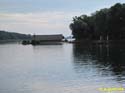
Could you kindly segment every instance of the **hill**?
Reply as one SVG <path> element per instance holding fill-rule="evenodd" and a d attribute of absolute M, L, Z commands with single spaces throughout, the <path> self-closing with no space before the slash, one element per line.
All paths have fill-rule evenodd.
<path fill-rule="evenodd" d="M 0 30 L 0 40 L 22 40 L 31 39 L 31 35 L 23 34 L 13 32 L 9 32 Z"/>

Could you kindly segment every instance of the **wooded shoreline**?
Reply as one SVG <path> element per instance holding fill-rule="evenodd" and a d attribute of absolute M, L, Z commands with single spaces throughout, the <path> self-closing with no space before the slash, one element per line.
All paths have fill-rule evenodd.
<path fill-rule="evenodd" d="M 77 40 L 68 42 L 69 43 L 81 44 L 85 45 L 83 44 L 88 44 L 101 45 L 113 45 L 111 44 L 115 45 L 117 44 L 121 45 L 125 45 L 125 40 L 107 40 L 109 41 L 105 40 Z"/>

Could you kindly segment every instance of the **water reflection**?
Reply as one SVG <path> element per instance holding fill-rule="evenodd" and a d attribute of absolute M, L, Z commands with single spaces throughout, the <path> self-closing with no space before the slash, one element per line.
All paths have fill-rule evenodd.
<path fill-rule="evenodd" d="M 118 83 L 119 82 L 123 83 L 123 82 L 125 79 L 125 46 L 121 45 L 92 45 L 94 46 L 86 45 L 87 46 L 80 44 L 74 44 L 73 46 L 74 64 L 75 71 L 81 74 L 81 73 L 85 75 L 85 71 L 89 71 L 86 73 L 89 73 L 91 76 L 92 78 L 93 76 L 96 77 L 96 76 L 99 77 L 96 75 L 101 75 L 103 77 L 107 77 L 109 79 L 110 76 L 110 79 L 114 79 L 115 77 L 115 81 L 116 79 Z M 95 71 L 90 71 L 93 70 Z M 98 73 L 95 73 L 96 72 Z"/>
<path fill-rule="evenodd" d="M 65 43 L 61 45 L 47 45 L 35 46 L 29 45 L 25 46 L 17 44 L 6 44 L 0 45 L 0 93 L 54 93 L 99 93 L 101 92 L 97 89 L 99 88 L 106 87 L 119 87 L 123 85 L 124 77 L 124 60 L 125 60 L 124 56 L 125 51 L 124 46 L 88 46 L 76 45 Z"/>

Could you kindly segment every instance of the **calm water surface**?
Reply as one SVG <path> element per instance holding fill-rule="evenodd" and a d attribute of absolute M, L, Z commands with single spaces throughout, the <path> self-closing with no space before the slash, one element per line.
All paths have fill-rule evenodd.
<path fill-rule="evenodd" d="M 104 46 L 100 45 L 96 46 L 85 46 L 73 44 L 54 45 L 50 45 L 34 46 L 30 45 L 24 46 L 20 44 L 0 44 L 0 93 L 105 93 L 107 92 L 102 92 L 98 90 L 98 88 L 115 87 L 125 87 L 125 82 L 124 84 L 125 78 L 125 47 L 121 46 Z M 115 93 L 124 93 L 122 92 L 112 92 Z"/>

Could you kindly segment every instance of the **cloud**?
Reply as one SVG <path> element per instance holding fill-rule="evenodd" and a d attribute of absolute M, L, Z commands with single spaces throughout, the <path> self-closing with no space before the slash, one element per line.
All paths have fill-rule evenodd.
<path fill-rule="evenodd" d="M 78 12 L 60 12 L 57 11 L 53 12 L 45 12 L 39 13 L 41 12 L 33 13 L 1 13 L 0 16 L 0 28 L 6 30 L 16 32 L 27 33 L 29 33 L 34 34 L 32 33 L 41 34 L 53 34 L 60 33 L 65 34 L 69 34 L 72 32 L 69 29 L 69 25 L 71 22 L 73 16 L 80 15 L 80 13 Z"/>

